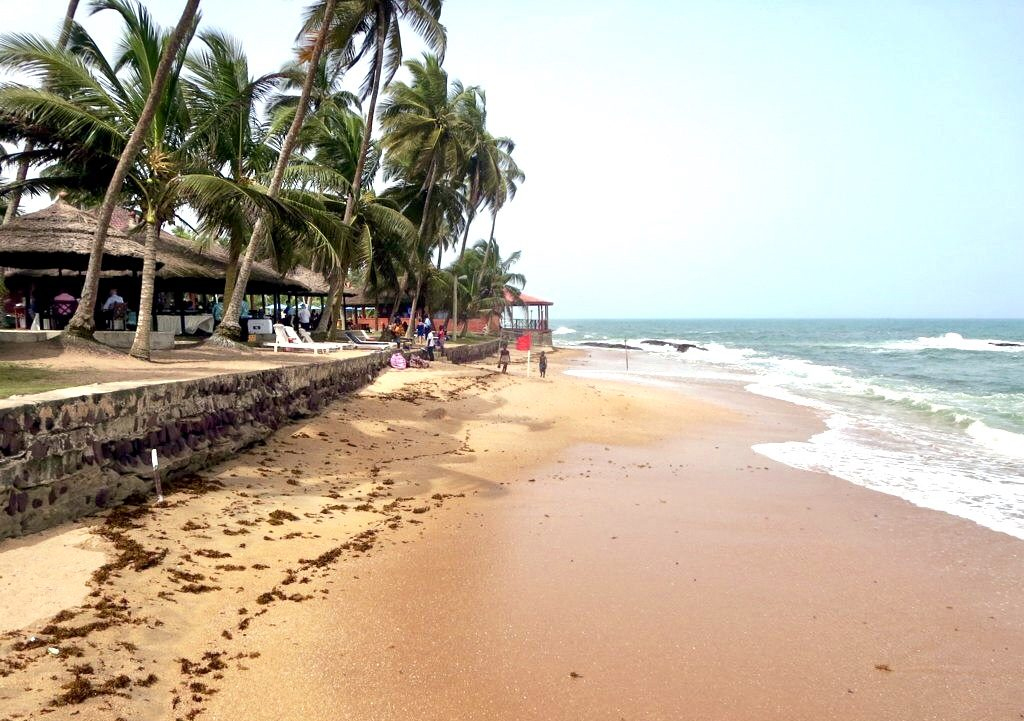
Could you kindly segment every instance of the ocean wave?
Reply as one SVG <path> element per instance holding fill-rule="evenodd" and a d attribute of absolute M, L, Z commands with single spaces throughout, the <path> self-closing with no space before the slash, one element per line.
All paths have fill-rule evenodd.
<path fill-rule="evenodd" d="M 982 339 L 964 338 L 960 333 L 949 332 L 940 336 L 930 337 L 919 337 L 914 340 L 907 340 L 891 341 L 877 346 L 878 350 L 887 351 L 957 350 L 962 351 L 1016 353 L 1024 353 L 1024 342 L 995 339 Z"/>
<path fill-rule="evenodd" d="M 941 434 L 930 435 L 918 429 L 892 424 L 879 427 L 877 421 L 836 413 L 826 419 L 827 430 L 805 441 L 758 444 L 752 450 L 773 460 L 799 469 L 827 473 L 871 489 L 900 497 L 916 505 L 960 516 L 992 529 L 1024 539 L 1024 521 L 1019 514 L 1024 502 L 1024 485 L 1020 481 L 1016 462 L 997 461 L 965 438 L 962 443 Z M 928 450 L 939 453 L 941 464 L 923 453 Z M 1018 436 L 1010 443 L 1013 449 L 1022 437 Z M 975 431 L 983 437 L 992 429 L 982 430 Z"/>
<path fill-rule="evenodd" d="M 1024 459 L 1024 435 L 991 427 L 979 420 L 972 423 L 966 428 L 966 433 L 985 447 L 989 449 L 1010 457 Z"/>
<path fill-rule="evenodd" d="M 552 335 L 562 335 L 575 334 L 577 331 L 574 329 L 562 326 L 552 331 Z"/>

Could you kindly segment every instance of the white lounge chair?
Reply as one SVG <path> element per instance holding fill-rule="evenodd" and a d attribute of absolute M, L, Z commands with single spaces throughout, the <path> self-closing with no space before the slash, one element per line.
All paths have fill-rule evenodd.
<path fill-rule="evenodd" d="M 355 344 L 349 343 L 341 343 L 328 341 L 322 342 L 315 341 L 308 331 L 300 327 L 297 332 L 302 342 L 309 344 L 313 344 L 321 346 L 329 346 L 334 350 L 352 350 L 356 348 Z M 287 328 L 286 333 L 293 329 Z"/>
<path fill-rule="evenodd" d="M 302 350 L 311 351 L 314 353 L 326 353 L 336 349 L 332 347 L 326 347 L 334 344 L 327 344 L 309 343 L 303 341 L 295 334 L 293 329 L 278 323 L 273 326 L 276 338 L 275 342 L 271 343 L 265 343 L 264 346 L 273 348 L 275 352 L 282 350 Z M 291 330 L 291 335 L 287 332 Z"/>

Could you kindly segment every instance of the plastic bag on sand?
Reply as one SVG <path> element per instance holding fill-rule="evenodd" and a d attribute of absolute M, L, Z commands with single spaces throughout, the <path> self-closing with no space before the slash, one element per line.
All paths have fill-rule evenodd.
<path fill-rule="evenodd" d="M 396 352 L 391 356 L 390 360 L 390 364 L 392 368 L 400 370 L 407 368 L 407 362 L 402 354 Z"/>

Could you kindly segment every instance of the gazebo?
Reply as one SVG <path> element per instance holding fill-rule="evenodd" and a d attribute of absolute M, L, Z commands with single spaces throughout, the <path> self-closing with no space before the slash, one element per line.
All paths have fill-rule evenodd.
<path fill-rule="evenodd" d="M 554 303 L 522 292 L 516 297 L 506 290 L 505 297 L 507 304 L 506 311 L 501 319 L 501 326 L 502 336 L 508 338 L 515 338 L 525 334 L 532 334 L 538 344 L 551 345 L 551 334 L 549 326 L 549 309 Z"/>

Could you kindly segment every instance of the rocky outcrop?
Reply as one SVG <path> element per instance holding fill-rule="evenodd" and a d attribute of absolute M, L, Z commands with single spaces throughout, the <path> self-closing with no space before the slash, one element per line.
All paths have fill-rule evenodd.
<path fill-rule="evenodd" d="M 642 351 L 643 349 L 639 347 L 620 343 L 613 343 L 594 341 L 586 341 L 581 343 L 578 345 L 608 349 L 616 349 L 629 350 Z"/>
<path fill-rule="evenodd" d="M 690 343 L 678 343 L 660 340 L 645 339 L 640 342 L 648 345 L 663 346 L 670 346 L 675 348 L 679 352 L 685 352 L 692 348 L 703 351 L 707 351 L 707 349 L 698 345 Z"/>
<path fill-rule="evenodd" d="M 151 449 L 158 450 L 161 478 L 171 478 L 210 466 L 261 440 L 288 421 L 316 413 L 332 401 L 371 382 L 386 363 L 387 354 L 375 353 L 360 357 L 168 383 L 160 383 L 45 401 L 0 402 L 0 539 L 40 530 L 120 503 L 129 496 L 148 493 L 152 486 Z"/>

